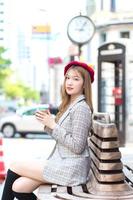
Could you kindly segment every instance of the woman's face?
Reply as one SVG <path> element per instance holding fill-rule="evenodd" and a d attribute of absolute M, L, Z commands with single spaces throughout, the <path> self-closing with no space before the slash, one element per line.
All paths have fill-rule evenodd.
<path fill-rule="evenodd" d="M 68 71 L 66 75 L 65 84 L 65 89 L 67 94 L 74 98 L 75 98 L 82 94 L 83 92 L 83 85 L 84 81 L 83 78 L 79 72 L 75 69 L 72 69 L 68 70 Z"/>

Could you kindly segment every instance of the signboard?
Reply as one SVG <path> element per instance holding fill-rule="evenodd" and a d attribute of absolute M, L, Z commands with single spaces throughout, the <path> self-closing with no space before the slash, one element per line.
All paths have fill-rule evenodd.
<path fill-rule="evenodd" d="M 52 67 L 57 64 L 62 64 L 63 60 L 59 57 L 51 57 L 49 58 L 48 59 L 48 64 L 51 68 Z"/>
<path fill-rule="evenodd" d="M 37 25 L 32 27 L 32 33 L 35 34 L 40 34 L 51 33 L 51 26 L 48 24 L 44 25 Z"/>

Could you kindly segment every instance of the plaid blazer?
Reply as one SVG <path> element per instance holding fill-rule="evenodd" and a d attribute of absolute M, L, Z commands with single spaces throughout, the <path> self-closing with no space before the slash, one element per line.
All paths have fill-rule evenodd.
<path fill-rule="evenodd" d="M 76 100 L 66 111 L 59 120 L 55 128 L 54 129 L 51 133 L 52 137 L 56 140 L 56 144 L 54 149 L 48 159 L 47 165 L 46 166 L 44 170 L 44 179 L 48 181 L 56 184 L 65 185 L 69 186 L 78 185 L 87 181 L 88 174 L 90 166 L 90 160 L 89 149 L 87 141 L 92 122 L 92 114 L 90 109 L 87 103 L 86 103 L 84 95 L 80 95 Z"/>

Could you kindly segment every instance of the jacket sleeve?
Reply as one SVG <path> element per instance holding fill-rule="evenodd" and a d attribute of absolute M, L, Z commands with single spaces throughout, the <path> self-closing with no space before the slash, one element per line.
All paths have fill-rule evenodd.
<path fill-rule="evenodd" d="M 52 129 L 48 128 L 50 127 L 44 126 L 44 132 L 45 132 L 50 135 L 51 135 L 52 131 Z"/>
<path fill-rule="evenodd" d="M 86 106 L 80 105 L 71 113 L 71 119 L 72 127 L 71 131 L 69 131 L 63 127 L 57 124 L 52 133 L 52 136 L 55 140 L 63 145 L 76 154 L 81 154 L 84 150 L 86 146 L 88 134 L 91 127 L 92 117 L 90 109 Z"/>

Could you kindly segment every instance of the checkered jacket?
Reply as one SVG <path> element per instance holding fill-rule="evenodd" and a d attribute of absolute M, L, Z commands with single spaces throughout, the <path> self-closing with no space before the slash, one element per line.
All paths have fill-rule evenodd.
<path fill-rule="evenodd" d="M 54 149 L 51 155 L 50 155 L 48 163 L 46 168 L 44 172 L 44 177 L 46 180 L 57 184 L 71 186 L 80 184 L 86 182 L 88 174 L 90 163 L 90 158 L 87 140 L 91 126 L 92 122 L 92 116 L 91 111 L 87 103 L 86 103 L 84 95 L 80 95 L 77 99 L 67 110 L 62 116 L 59 120 L 56 126 L 52 132 L 51 134 L 54 139 L 56 140 L 56 144 Z M 56 159 L 52 164 L 52 158 L 55 152 L 57 152 L 58 150 L 58 155 Z M 59 159 L 58 161 L 58 157 L 60 157 Z"/>

